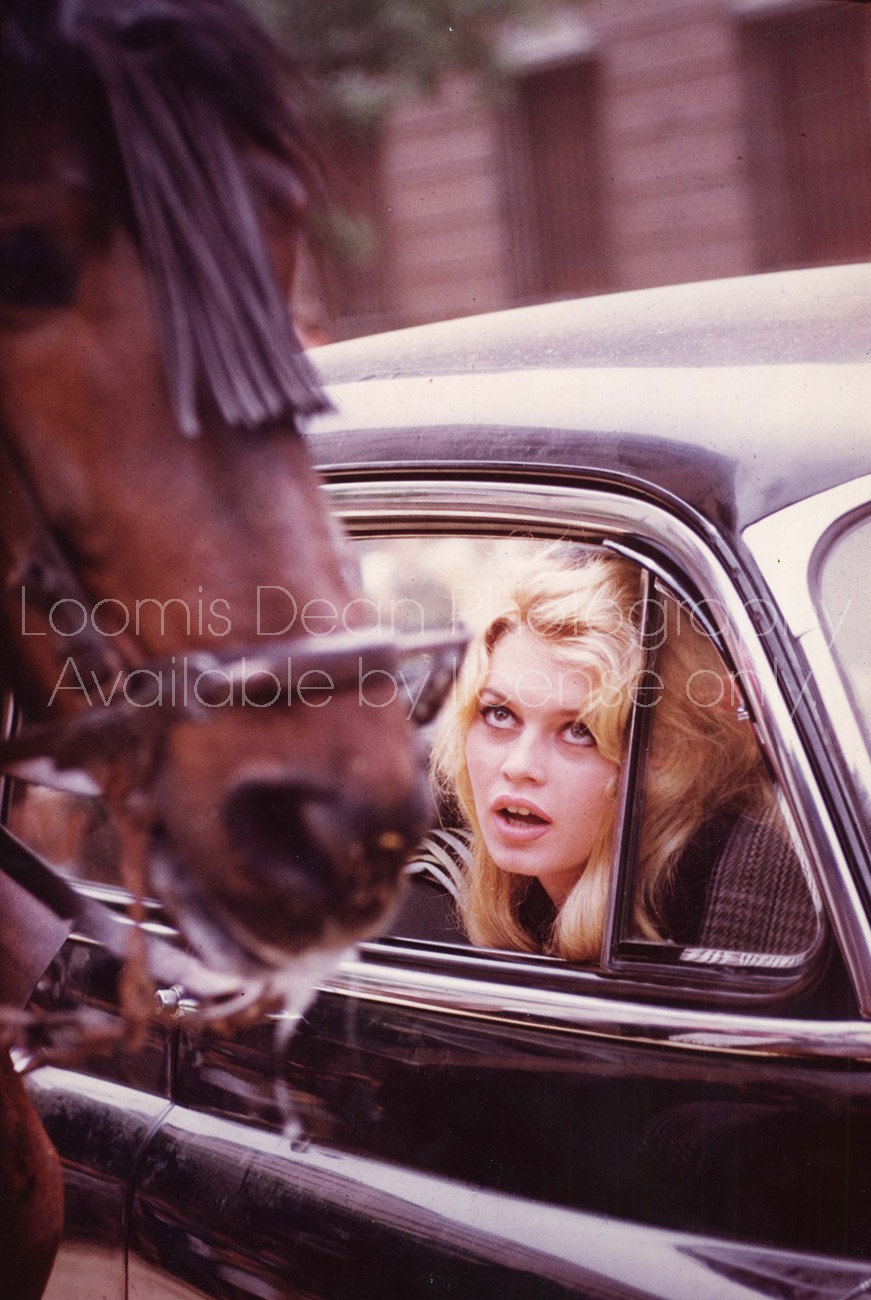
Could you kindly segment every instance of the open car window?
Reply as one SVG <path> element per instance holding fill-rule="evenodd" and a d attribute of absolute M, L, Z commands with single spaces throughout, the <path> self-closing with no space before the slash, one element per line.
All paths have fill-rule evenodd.
<path fill-rule="evenodd" d="M 671 659 L 680 638 L 704 645 L 702 659 L 685 653 L 683 674 L 663 683 L 660 672 L 662 645 L 650 646 L 649 664 L 661 687 L 655 699 L 638 698 L 626 748 L 635 747 L 632 787 L 616 793 L 627 804 L 615 819 L 611 848 L 612 880 L 608 922 L 599 967 L 617 969 L 772 971 L 797 970 L 811 961 L 823 938 L 822 906 L 809 867 L 793 830 L 786 802 L 762 757 L 736 677 L 681 596 L 659 580 L 651 588 L 653 601 L 670 609 Z M 390 626 L 422 631 L 467 622 L 473 629 L 486 623 L 500 579 L 543 543 L 526 537 L 425 536 L 364 539 L 358 543 L 373 616 Z M 465 872 L 475 870 L 469 828 L 457 810 L 441 801 L 441 828 L 427 839 L 410 866 L 406 897 L 389 933 L 398 939 L 473 947 L 465 918 Z M 729 743 L 757 761 L 754 798 L 742 802 L 739 791 L 723 803 L 717 801 L 717 780 L 693 781 L 691 769 L 718 763 L 723 728 L 729 730 Z M 674 704 L 667 693 L 683 692 L 683 707 L 695 711 L 694 730 L 675 741 Z M 555 949 L 542 922 L 540 954 L 547 956 Z M 735 780 L 725 764 L 721 781 Z"/>
<path fill-rule="evenodd" d="M 821 903 L 792 825 L 786 800 L 771 774 L 751 813 L 736 807 L 665 808 L 659 792 L 671 760 L 665 705 L 645 709 L 637 702 L 632 744 L 635 748 L 632 788 L 617 792 L 626 805 L 615 821 L 611 845 L 612 875 L 605 940 L 598 960 L 579 964 L 620 973 L 714 971 L 781 973 L 805 969 L 820 947 L 824 932 Z M 355 542 L 367 595 L 359 614 L 364 632 L 434 632 L 466 624 L 474 630 L 487 622 L 498 580 L 544 544 L 533 537 L 444 534 L 361 537 Z M 15 781 L 8 795 L 7 819 L 12 830 L 63 873 L 84 883 L 122 887 L 118 840 L 101 798 Z M 404 899 L 386 937 L 439 949 L 461 947 L 471 956 L 483 949 L 470 941 L 462 907 L 464 873 L 470 869 L 469 829 L 455 808 L 441 802 L 439 828 L 412 857 Z M 727 715 L 755 750 L 757 740 L 729 666 L 711 644 L 705 664 L 694 668 L 675 688 L 692 694 L 694 708 L 711 718 L 714 732 L 718 719 Z M 651 589 L 656 602 L 670 602 L 678 636 L 692 634 L 692 609 L 659 578 Z M 561 961 L 545 938 L 536 951 L 522 953 L 523 960 Z M 678 757 L 689 765 L 710 763 L 712 752 L 696 755 L 689 740 Z M 408 692 L 409 716 L 413 712 L 415 683 L 396 684 Z M 651 888 L 651 864 L 668 863 Z M 424 751 L 432 739 L 432 724 L 421 733 Z M 546 936 L 547 917 L 539 929 Z"/>

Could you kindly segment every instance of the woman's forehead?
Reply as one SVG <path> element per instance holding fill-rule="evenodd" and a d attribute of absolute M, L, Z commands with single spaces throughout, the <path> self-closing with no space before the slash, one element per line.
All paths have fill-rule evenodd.
<path fill-rule="evenodd" d="M 479 686 L 479 694 L 497 700 L 503 700 L 530 709 L 547 707 L 576 716 L 590 706 L 601 685 L 600 673 L 590 666 L 569 665 L 541 638 L 525 628 L 507 632 L 493 646 L 487 667 Z"/>

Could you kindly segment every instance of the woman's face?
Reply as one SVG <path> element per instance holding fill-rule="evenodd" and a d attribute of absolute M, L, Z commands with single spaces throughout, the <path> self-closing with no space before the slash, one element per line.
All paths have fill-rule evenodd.
<path fill-rule="evenodd" d="M 525 628 L 503 634 L 492 651 L 488 672 L 478 692 L 477 712 L 466 736 L 465 753 L 477 815 L 489 854 L 499 869 L 538 878 L 555 904 L 560 907 L 585 867 L 608 802 L 607 793 L 618 766 L 602 755 L 581 719 L 588 707 L 591 681 L 583 672 L 561 666 L 542 641 Z"/>

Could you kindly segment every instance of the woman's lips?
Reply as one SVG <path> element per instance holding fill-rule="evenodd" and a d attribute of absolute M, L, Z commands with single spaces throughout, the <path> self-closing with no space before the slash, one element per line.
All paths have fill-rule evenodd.
<path fill-rule="evenodd" d="M 499 797 L 491 803 L 490 811 L 492 820 L 499 837 L 506 843 L 520 844 L 531 842 L 538 839 L 548 831 L 551 825 L 551 820 L 543 810 L 529 800 L 505 797 Z"/>

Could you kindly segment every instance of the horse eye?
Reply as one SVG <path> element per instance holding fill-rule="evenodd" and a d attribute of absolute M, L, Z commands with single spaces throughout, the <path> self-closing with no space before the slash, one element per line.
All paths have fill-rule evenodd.
<path fill-rule="evenodd" d="M 75 299 L 76 271 L 73 262 L 50 238 L 42 229 L 32 226 L 23 226 L 0 238 L 0 304 L 23 308 L 58 307 L 70 304 Z"/>

